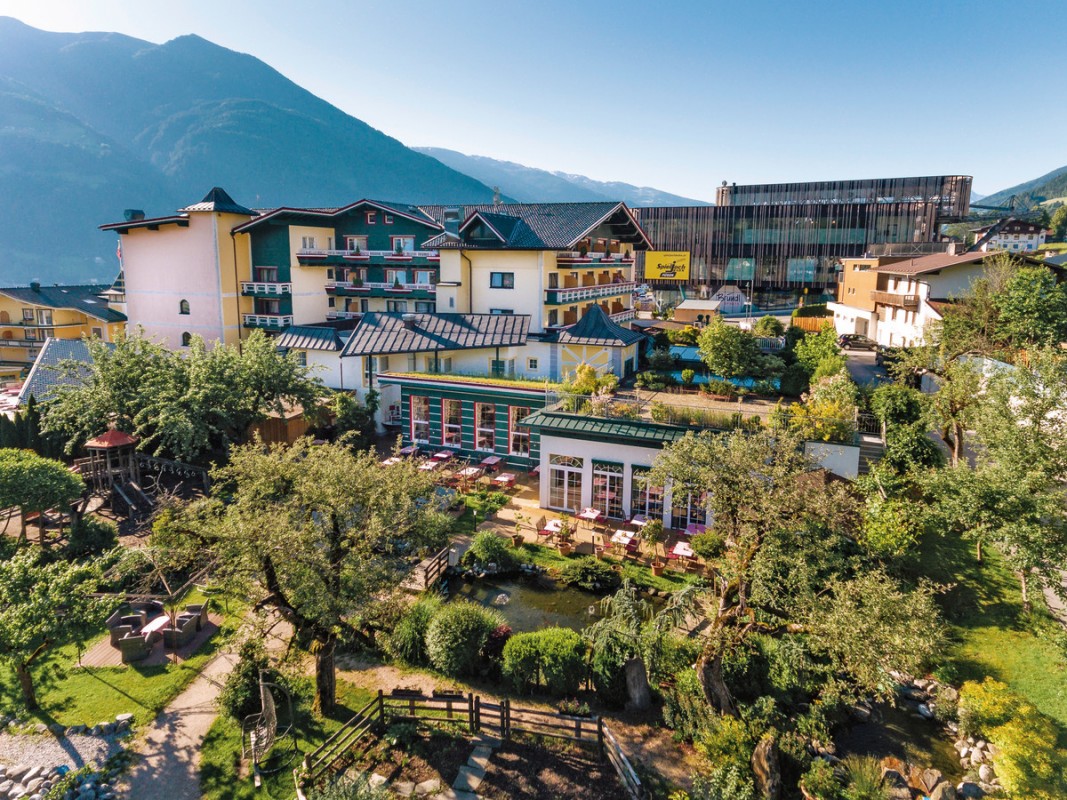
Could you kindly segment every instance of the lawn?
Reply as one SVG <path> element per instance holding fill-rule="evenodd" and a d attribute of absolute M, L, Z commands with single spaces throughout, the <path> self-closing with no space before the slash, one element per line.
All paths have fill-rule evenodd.
<path fill-rule="evenodd" d="M 672 592 L 697 582 L 700 576 L 667 570 L 660 576 L 654 576 L 648 566 L 631 562 L 621 562 L 617 559 L 605 557 L 601 560 L 610 565 L 622 564 L 622 576 L 639 586 Z M 569 563 L 579 558 L 588 557 L 577 554 L 562 556 L 557 549 L 526 542 L 521 548 L 531 562 L 548 570 L 552 573 L 557 573 Z"/>
<path fill-rule="evenodd" d="M 200 779 L 204 800 L 247 800 L 267 798 L 271 800 L 288 800 L 295 796 L 292 770 L 299 766 L 299 760 L 322 743 L 374 697 L 375 693 L 339 679 L 337 685 L 338 705 L 333 714 L 325 718 L 310 713 L 310 698 L 293 698 L 297 723 L 297 740 L 299 752 L 291 764 L 277 773 L 266 777 L 260 790 L 255 789 L 251 776 L 238 776 L 241 759 L 241 728 L 237 722 L 226 716 L 219 716 L 210 729 L 202 745 Z"/>
<path fill-rule="evenodd" d="M 170 664 L 152 667 L 125 666 L 121 667 L 78 667 L 78 649 L 73 643 L 58 647 L 45 656 L 32 668 L 40 709 L 32 714 L 23 709 L 20 689 L 13 671 L 7 666 L 0 666 L 0 710 L 17 714 L 20 719 L 62 724 L 68 726 L 78 724 L 93 725 L 99 722 L 113 720 L 118 713 L 133 713 L 137 724 L 148 722 L 191 682 L 237 627 L 243 607 L 230 602 L 220 633 L 208 640 L 193 657 L 178 665 Z M 184 599 L 182 604 L 202 602 L 203 597 L 194 593 Z M 95 637 L 84 646 L 86 650 L 106 637 L 106 633 Z"/>
<path fill-rule="evenodd" d="M 1040 710 L 1055 720 L 1060 727 L 1060 744 L 1067 747 L 1067 657 L 1051 640 L 1057 624 L 1048 613 L 1040 596 L 1034 598 L 1035 611 L 1028 615 L 1023 611 L 1019 582 L 995 552 L 986 549 L 983 564 L 977 564 L 973 546 L 958 539 L 930 536 L 922 545 L 922 560 L 925 573 L 939 583 L 953 586 L 942 597 L 942 606 L 951 628 L 950 666 L 957 672 L 959 681 L 981 679 L 987 675 L 1002 681 L 1027 698 Z"/>

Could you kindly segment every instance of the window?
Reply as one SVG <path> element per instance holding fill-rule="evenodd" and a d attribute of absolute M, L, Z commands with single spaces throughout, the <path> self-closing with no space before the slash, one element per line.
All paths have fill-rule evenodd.
<path fill-rule="evenodd" d="M 410 401 L 411 423 L 411 438 L 413 442 L 425 444 L 429 443 L 430 427 L 429 415 L 430 409 L 430 402 L 428 397 L 422 396 L 411 396 Z"/>
<path fill-rule="evenodd" d="M 366 224 L 371 225 L 376 224 L 376 211 L 368 211 L 365 218 L 366 220 Z"/>
<path fill-rule="evenodd" d="M 576 512 L 581 508 L 583 459 L 569 456 L 555 456 L 550 456 L 550 483 L 549 506 L 553 508 Z"/>
<path fill-rule="evenodd" d="M 442 399 L 442 444 L 446 446 L 461 447 L 462 441 L 462 404 L 460 400 L 448 399 Z"/>
<path fill-rule="evenodd" d="M 400 269 L 387 269 L 385 272 L 387 282 L 391 288 L 398 283 L 402 285 L 406 284 L 407 280 L 407 271 Z"/>
<path fill-rule="evenodd" d="M 278 267 L 268 267 L 258 266 L 254 268 L 255 281 L 260 282 L 278 282 Z M 330 276 L 328 270 L 328 278 Z"/>
<path fill-rule="evenodd" d="M 431 314 L 436 312 L 436 303 L 432 301 L 415 301 L 415 313 L 427 313 Z"/>
<path fill-rule="evenodd" d="M 307 352 L 304 350 L 295 351 L 295 356 L 297 364 L 301 367 L 307 367 Z"/>
<path fill-rule="evenodd" d="M 91 337 L 98 339 L 103 339 L 103 332 L 102 328 L 98 327 L 91 327 Z"/>
<path fill-rule="evenodd" d="M 538 358 L 527 358 L 527 370 L 538 370 L 539 366 Z"/>
<path fill-rule="evenodd" d="M 414 250 L 414 237 L 408 236 L 391 236 L 392 246 L 392 251 L 395 253 L 409 253 Z"/>
<path fill-rule="evenodd" d="M 384 224 L 390 225 L 393 224 L 393 215 L 389 214 L 384 214 Z"/>
<path fill-rule="evenodd" d="M 329 297 L 328 300 L 328 307 L 330 308 L 334 308 L 336 307 L 335 298 L 333 297 Z"/>
<path fill-rule="evenodd" d="M 489 403 L 475 403 L 475 450 L 491 452 L 495 450 L 496 416 L 496 405 Z"/>
<path fill-rule="evenodd" d="M 434 285 L 433 271 L 429 270 L 419 270 L 415 272 L 415 283 L 422 285 Z"/>
<path fill-rule="evenodd" d="M 181 347 L 189 347 L 191 343 L 191 334 L 188 332 L 183 332 L 181 335 Z"/>
<path fill-rule="evenodd" d="M 50 328 L 42 328 L 40 331 L 40 337 L 39 337 L 42 341 L 48 338 L 55 338 L 55 333 L 54 329 Z"/>
<path fill-rule="evenodd" d="M 495 315 L 509 315 L 514 314 L 514 310 L 512 309 L 490 308 L 490 314 Z"/>
<path fill-rule="evenodd" d="M 301 249 L 306 250 L 314 250 L 316 246 L 316 240 L 314 236 L 303 236 L 301 240 Z"/>
<path fill-rule="evenodd" d="M 53 325 L 53 317 L 51 309 L 39 309 L 37 312 L 37 324 L 42 326 L 47 325 Z"/>
<path fill-rule="evenodd" d="M 361 254 L 366 253 L 368 248 L 367 244 L 368 236 L 356 236 L 350 235 L 345 237 L 346 250 L 352 252 L 359 251 Z"/>
<path fill-rule="evenodd" d="M 514 289 L 514 272 L 490 272 L 490 288 Z"/>
<path fill-rule="evenodd" d="M 491 376 L 496 378 L 513 377 L 515 370 L 515 360 L 513 359 L 490 360 L 490 368 Z"/>
<path fill-rule="evenodd" d="M 510 406 L 509 411 L 509 428 L 510 434 L 509 451 L 512 455 L 529 456 L 530 452 L 530 429 L 517 425 L 531 413 L 531 409 L 523 406 Z"/>
<path fill-rule="evenodd" d="M 407 372 L 416 372 L 416 356 L 413 354 L 409 354 L 407 357 Z"/>
<path fill-rule="evenodd" d="M 671 527 L 684 528 L 690 523 L 699 524 L 705 524 L 707 517 L 706 505 L 707 493 L 687 493 L 679 487 L 672 494 Z"/>
<path fill-rule="evenodd" d="M 37 333 L 36 329 L 24 329 L 24 339 L 31 341 L 37 341 Z"/>
<path fill-rule="evenodd" d="M 623 477 L 624 469 L 622 465 L 614 463 L 593 461 L 593 506 L 610 518 L 623 518 Z"/>
<path fill-rule="evenodd" d="M 559 323 L 558 322 L 558 310 L 551 310 L 548 315 L 548 327 L 557 327 Z"/>
<path fill-rule="evenodd" d="M 407 313 L 407 301 L 387 300 L 386 303 L 387 311 L 397 313 Z"/>
<path fill-rule="evenodd" d="M 663 501 L 664 493 L 662 487 L 651 485 L 648 477 L 649 469 L 641 467 L 634 467 L 632 473 L 631 504 L 630 515 L 643 515 L 650 519 L 662 519 L 663 513 Z"/>
<path fill-rule="evenodd" d="M 190 315 L 190 303 L 185 299 L 181 299 L 179 305 L 179 315 Z"/>
<path fill-rule="evenodd" d="M 369 300 L 365 299 L 360 299 L 359 306 L 360 312 L 365 313 L 369 312 Z"/>
<path fill-rule="evenodd" d="M 34 310 L 31 308 L 23 308 L 23 321 L 33 322 L 34 318 Z"/>

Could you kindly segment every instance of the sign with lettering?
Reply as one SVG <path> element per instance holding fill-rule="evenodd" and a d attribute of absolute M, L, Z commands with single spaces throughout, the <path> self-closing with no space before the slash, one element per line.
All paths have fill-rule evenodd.
<path fill-rule="evenodd" d="M 645 278 L 651 280 L 688 280 L 690 271 L 690 253 L 686 251 L 649 251 L 645 253 L 644 268 Z"/>
<path fill-rule="evenodd" d="M 748 302 L 748 299 L 744 292 L 736 285 L 731 284 L 722 286 L 709 298 L 714 301 L 719 301 L 719 305 L 717 310 L 721 313 L 738 313 L 744 310 Z"/>

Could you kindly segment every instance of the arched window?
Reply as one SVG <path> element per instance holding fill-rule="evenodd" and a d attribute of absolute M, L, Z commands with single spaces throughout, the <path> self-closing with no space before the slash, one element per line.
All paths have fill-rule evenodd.
<path fill-rule="evenodd" d="M 191 343 L 191 334 L 188 332 L 183 332 L 181 338 L 183 348 L 184 347 L 189 347 Z"/>
<path fill-rule="evenodd" d="M 185 299 L 181 299 L 179 306 L 179 313 L 182 315 L 186 315 L 190 314 L 190 303 Z"/>

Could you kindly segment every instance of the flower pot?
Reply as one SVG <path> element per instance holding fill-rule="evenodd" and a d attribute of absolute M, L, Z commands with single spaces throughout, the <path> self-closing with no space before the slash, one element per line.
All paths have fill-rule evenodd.
<path fill-rule="evenodd" d="M 515 548 L 521 547 L 524 543 L 524 539 L 523 535 L 519 533 L 512 534 L 512 546 Z"/>
<path fill-rule="evenodd" d="M 663 573 L 666 565 L 662 562 L 653 562 L 651 565 L 651 571 L 654 576 L 661 576 Z"/>
<path fill-rule="evenodd" d="M 594 547 L 594 555 L 597 560 L 602 559 L 605 547 L 598 545 Z"/>
<path fill-rule="evenodd" d="M 566 556 L 571 554 L 573 550 L 573 545 L 569 542 L 559 542 L 558 545 L 558 550 L 560 554 Z"/>

